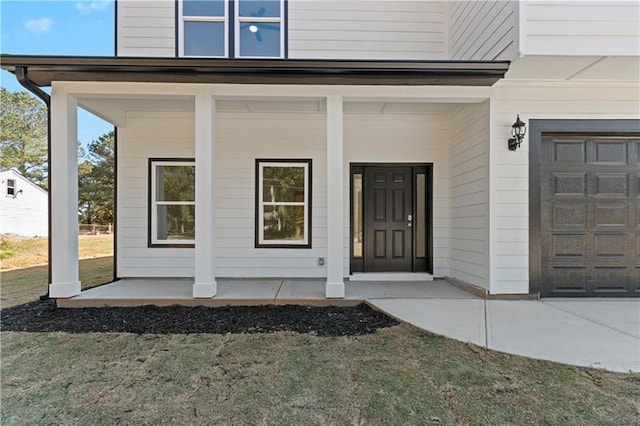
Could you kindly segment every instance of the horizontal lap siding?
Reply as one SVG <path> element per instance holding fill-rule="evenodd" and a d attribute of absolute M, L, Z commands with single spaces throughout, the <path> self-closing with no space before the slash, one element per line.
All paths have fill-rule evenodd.
<path fill-rule="evenodd" d="M 346 113 L 344 125 L 344 142 L 345 176 L 349 176 L 349 164 L 356 163 L 382 162 L 433 163 L 433 184 L 434 188 L 433 201 L 434 228 L 433 232 L 434 252 L 434 276 L 441 277 L 448 275 L 449 267 L 449 199 L 450 183 L 448 143 L 449 139 L 448 114 L 366 114 Z M 345 233 L 344 237 L 345 257 L 345 273 L 348 273 L 349 257 L 349 207 L 349 179 L 345 179 Z"/>
<path fill-rule="evenodd" d="M 118 224 L 117 242 L 118 254 L 118 277 L 193 277 L 194 255 L 192 248 L 147 248 L 148 206 L 148 158 L 194 158 L 194 133 L 193 114 L 182 112 L 127 112 L 126 127 L 118 128 Z"/>
<path fill-rule="evenodd" d="M 323 114 L 243 113 L 222 113 L 217 114 L 216 145 L 216 220 L 217 226 L 216 257 L 216 275 L 221 277 L 326 277 L 325 267 L 318 266 L 318 257 L 326 257 L 326 197 L 325 118 Z M 127 116 L 127 127 L 119 130 L 119 171 L 118 272 L 121 277 L 148 277 L 193 276 L 194 249 L 147 248 L 147 191 L 148 179 L 147 162 L 149 157 L 193 157 L 193 113 L 158 113 L 130 112 Z M 312 194 L 312 249 L 254 249 L 255 187 L 255 158 L 309 158 L 313 159 Z"/>
<path fill-rule="evenodd" d="M 530 55 L 640 55 L 640 3 L 633 1 L 543 1 L 535 0 L 523 3 L 523 26 L 521 30 L 523 39 L 522 53 Z"/>
<path fill-rule="evenodd" d="M 451 178 L 450 182 L 451 212 L 450 224 L 451 228 L 450 269 L 451 277 L 488 289 L 489 277 L 489 172 L 488 168 L 489 156 L 489 102 L 457 107 L 451 115 L 451 153 L 450 168 Z"/>
<path fill-rule="evenodd" d="M 130 1 L 117 1 L 117 56 L 148 57 L 174 57 L 176 53 L 175 46 L 176 41 L 175 20 L 175 0 L 160 0 Z"/>
<path fill-rule="evenodd" d="M 473 1 L 454 1 L 448 2 L 448 20 L 449 58 L 456 60 L 511 60 L 517 57 L 519 53 L 518 40 L 518 1 L 503 1 L 475 0 Z"/>
<path fill-rule="evenodd" d="M 446 59 L 446 2 L 412 1 L 382 1 L 374 0 L 326 1 L 289 1 L 289 57 L 295 59 L 323 58 L 338 59 Z"/>
<path fill-rule="evenodd" d="M 325 115 L 317 113 L 225 113 L 218 113 L 217 125 L 216 170 L 217 211 L 216 274 L 223 277 L 326 277 L 326 268 L 318 265 L 318 257 L 326 257 L 326 186 Z M 255 211 L 255 158 L 312 158 L 312 249 L 254 249 Z"/>
<path fill-rule="evenodd" d="M 511 127 L 518 112 L 525 123 L 532 119 L 640 119 L 640 87 L 626 84 L 549 83 L 524 82 L 500 82 L 492 88 L 491 104 L 492 128 L 491 147 L 492 187 L 491 222 L 493 261 L 491 277 L 491 293 L 529 293 L 529 274 L 528 270 L 529 248 L 529 146 L 527 136 L 518 152 L 507 151 L 507 140 L 510 136 Z"/>

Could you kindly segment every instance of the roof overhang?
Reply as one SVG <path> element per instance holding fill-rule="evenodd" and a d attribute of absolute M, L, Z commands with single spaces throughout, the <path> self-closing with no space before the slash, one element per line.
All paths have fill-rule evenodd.
<path fill-rule="evenodd" d="M 404 85 L 491 86 L 505 75 L 509 67 L 509 61 L 398 61 L 304 60 L 292 59 L 280 60 L 216 59 L 194 58 L 147 58 L 4 55 L 0 56 L 0 68 L 14 73 L 18 67 L 26 67 L 31 80 L 39 86 L 49 86 L 55 81 L 148 82 L 189 83 L 256 84 L 351 85 Z"/>

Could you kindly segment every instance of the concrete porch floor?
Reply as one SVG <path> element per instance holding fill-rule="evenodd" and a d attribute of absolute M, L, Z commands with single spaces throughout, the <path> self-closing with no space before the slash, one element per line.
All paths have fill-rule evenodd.
<path fill-rule="evenodd" d="M 192 294 L 192 280 L 184 279 L 123 279 L 118 281 L 83 291 L 80 295 L 67 299 L 58 299 L 58 307 L 70 307 L 138 306 L 147 305 L 221 306 L 232 305 L 300 304 L 318 306 L 354 306 L 367 300 L 380 298 L 389 299 L 399 298 L 410 299 L 420 298 L 439 299 L 476 299 L 474 295 L 461 290 L 442 280 L 427 282 L 369 282 L 363 281 L 346 283 L 345 299 L 325 299 L 325 285 L 323 280 L 282 279 L 226 279 L 218 279 L 218 294 L 212 299 L 193 299 Z"/>

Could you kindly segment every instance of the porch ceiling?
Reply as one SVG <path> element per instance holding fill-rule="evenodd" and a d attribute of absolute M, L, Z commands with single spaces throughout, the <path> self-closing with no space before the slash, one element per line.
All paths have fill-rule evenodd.
<path fill-rule="evenodd" d="M 127 112 L 136 111 L 163 112 L 193 112 L 195 108 L 194 96 L 150 96 L 140 97 L 124 96 L 120 97 L 110 96 L 104 97 L 83 97 L 78 99 L 79 106 L 97 116 L 117 126 L 126 127 Z M 283 99 L 225 99 L 216 101 L 216 111 L 223 113 L 229 112 L 240 113 L 263 113 L 274 112 L 297 113 L 326 113 L 326 104 L 324 100 L 316 99 Z M 344 102 L 344 113 L 421 114 L 431 114 L 448 113 L 458 104 L 451 102 L 428 103 L 424 102 L 406 102 L 374 100 L 370 102 L 359 101 L 355 102 Z"/>

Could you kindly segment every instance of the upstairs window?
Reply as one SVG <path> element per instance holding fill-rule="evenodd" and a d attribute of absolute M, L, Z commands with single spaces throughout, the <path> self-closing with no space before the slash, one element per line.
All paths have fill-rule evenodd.
<path fill-rule="evenodd" d="M 15 179 L 7 179 L 6 188 L 6 195 L 12 197 L 16 195 L 16 183 Z"/>
<path fill-rule="evenodd" d="M 181 56 L 202 57 L 228 57 L 229 2 L 221 0 L 183 0 L 178 2 L 180 15 L 182 19 L 180 38 L 182 42 Z"/>
<path fill-rule="evenodd" d="M 179 55 L 184 57 L 237 58 L 284 58 L 286 29 L 285 24 L 285 0 L 180 0 L 178 4 L 178 13 L 180 18 L 179 33 Z"/>

